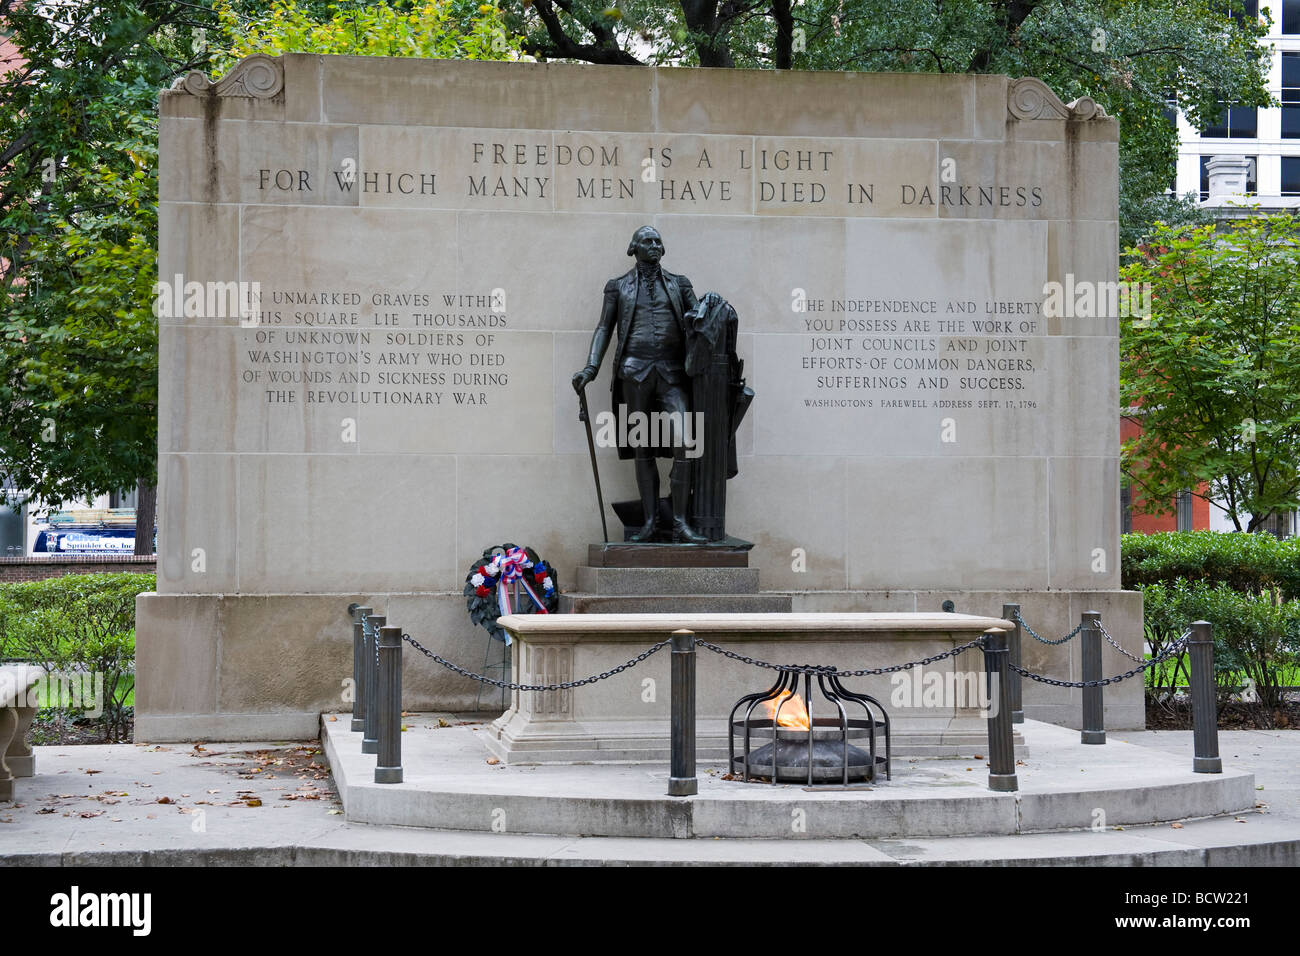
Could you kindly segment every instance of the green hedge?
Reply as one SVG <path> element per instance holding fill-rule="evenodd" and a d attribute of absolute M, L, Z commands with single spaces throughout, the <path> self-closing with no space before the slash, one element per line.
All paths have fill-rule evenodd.
<path fill-rule="evenodd" d="M 1253 680 L 1266 724 L 1270 722 L 1273 709 L 1282 702 L 1282 688 L 1295 682 L 1300 659 L 1300 539 L 1279 540 L 1271 535 L 1199 531 L 1124 535 L 1121 540 L 1122 587 L 1143 592 L 1146 640 L 1155 654 L 1177 639 L 1193 620 L 1207 620 L 1213 625 L 1216 679 L 1222 691 Z M 1186 661 L 1182 657 L 1148 673 L 1148 689 L 1182 683 L 1186 676 Z"/>
<path fill-rule="evenodd" d="M 135 654 L 135 596 L 156 589 L 154 574 L 119 573 L 115 574 L 74 574 L 32 582 L 0 584 L 0 659 L 17 660 L 39 665 L 49 673 L 102 675 L 104 728 L 107 738 L 116 740 L 124 728 L 127 716 L 126 705 L 134 690 Z"/>
<path fill-rule="evenodd" d="M 1171 584 L 1178 581 L 1199 581 L 1211 584 L 1223 584 L 1237 591 L 1251 593 L 1277 591 L 1283 601 L 1300 600 L 1300 538 L 1280 540 L 1268 534 L 1255 534 L 1194 531 L 1151 534 L 1128 534 L 1121 537 L 1121 566 L 1122 586 L 1126 589 L 1141 589 L 1150 584 Z"/>
<path fill-rule="evenodd" d="M 1295 666 L 1300 655 L 1300 601 L 1276 602 L 1267 594 L 1243 593 L 1225 585 L 1210 585 L 1200 581 L 1180 581 L 1172 584 L 1155 584 L 1143 587 L 1145 623 L 1148 641 L 1154 646 L 1164 646 L 1181 635 L 1193 620 L 1207 620 L 1213 625 L 1216 677 L 1221 686 L 1235 686 L 1248 677 L 1255 682 L 1260 704 L 1269 710 L 1281 703 L 1281 689 L 1294 679 Z"/>

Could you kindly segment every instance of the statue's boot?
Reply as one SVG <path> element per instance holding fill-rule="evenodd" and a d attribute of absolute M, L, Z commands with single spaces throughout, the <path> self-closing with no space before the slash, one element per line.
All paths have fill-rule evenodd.
<path fill-rule="evenodd" d="M 658 465 L 654 458 L 636 458 L 635 463 L 637 484 L 646 521 L 641 528 L 630 537 L 630 542 L 641 543 L 654 541 L 658 511 L 659 485 L 659 476 Z"/>
<path fill-rule="evenodd" d="M 673 512 L 673 543 L 700 544 L 708 544 L 708 538 L 692 529 L 686 520 L 690 489 L 690 479 L 681 479 L 674 477 L 671 481 Z"/>

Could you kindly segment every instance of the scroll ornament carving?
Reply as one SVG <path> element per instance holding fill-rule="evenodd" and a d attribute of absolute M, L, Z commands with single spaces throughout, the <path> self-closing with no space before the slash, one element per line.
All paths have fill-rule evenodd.
<path fill-rule="evenodd" d="M 1081 97 L 1066 105 L 1041 79 L 1027 77 L 1010 81 L 1008 97 L 1008 110 L 1011 116 L 1018 120 L 1071 120 L 1082 121 L 1105 118 L 1109 115 L 1102 107 L 1089 97 Z"/>
<path fill-rule="evenodd" d="M 199 71 L 192 71 L 177 80 L 171 88 L 197 95 L 209 95 L 256 98 L 261 99 L 271 98 L 283 91 L 284 81 L 283 64 L 279 58 L 261 54 L 253 54 L 241 60 L 223 77 L 215 82 Z"/>

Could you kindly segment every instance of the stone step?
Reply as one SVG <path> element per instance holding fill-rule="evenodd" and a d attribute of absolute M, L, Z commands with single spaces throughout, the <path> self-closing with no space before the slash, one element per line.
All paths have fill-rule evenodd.
<path fill-rule="evenodd" d="M 759 570 L 754 568 L 724 567 L 617 568 L 581 566 L 577 569 L 576 591 L 594 594 L 617 596 L 648 595 L 737 594 L 756 594 L 759 589 Z"/>
<path fill-rule="evenodd" d="M 650 613 L 787 613 L 791 611 L 791 597 L 787 594 L 768 593 L 746 594 L 676 594 L 617 596 L 573 592 L 560 594 L 560 613 L 613 614 Z"/>
<path fill-rule="evenodd" d="M 709 545 L 697 546 L 682 546 L 655 544 L 606 543 L 588 545 L 588 564 L 592 567 L 623 568 L 667 567 L 748 567 L 749 547 L 730 547 Z"/>
<path fill-rule="evenodd" d="M 349 823 L 491 832 L 503 822 L 507 832 L 698 841 L 703 838 L 780 840 L 789 836 L 793 812 L 800 811 L 805 839 L 890 840 L 1001 836 L 1089 828 L 1101 808 L 1106 826 L 1135 826 L 1244 812 L 1255 807 L 1254 775 L 1226 769 L 1222 774 L 1193 774 L 1189 760 L 1120 743 L 1089 747 L 1078 744 L 1078 733 L 1027 720 L 1024 735 L 1033 755 L 1019 771 L 1022 790 L 1013 793 L 988 791 L 982 760 L 896 760 L 893 780 L 845 789 L 747 783 L 724 779 L 723 768 L 700 765 L 698 795 L 686 798 L 667 797 L 668 768 L 665 763 L 515 767 L 486 763 L 488 729 L 480 725 L 442 728 L 428 715 L 411 715 L 403 739 L 404 783 L 388 785 L 374 783 L 375 758 L 360 753 L 360 735 L 347 730 L 344 721 L 322 720 L 322 741 Z"/>
<path fill-rule="evenodd" d="M 653 864 L 677 866 L 1067 866 L 1294 867 L 1300 864 L 1300 828 L 1296 819 L 1269 819 L 1251 811 L 1248 826 L 1238 825 L 1233 817 L 1191 821 L 1175 831 L 1167 825 L 1101 831 L 899 840 L 732 839 L 702 840 L 571 837 L 436 830 L 337 823 L 282 837 L 268 831 L 260 839 L 214 838 L 205 845 L 195 845 L 187 830 L 183 836 L 161 835 L 156 826 L 138 834 L 119 835 L 109 847 L 98 832 L 78 832 L 55 848 L 11 847 L 0 853 L 0 866 L 629 866 Z"/>

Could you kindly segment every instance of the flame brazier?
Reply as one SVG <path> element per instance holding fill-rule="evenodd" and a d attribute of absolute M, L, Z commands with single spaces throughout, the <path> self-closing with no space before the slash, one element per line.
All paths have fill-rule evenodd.
<path fill-rule="evenodd" d="M 797 694 L 801 671 L 781 670 L 775 684 L 766 691 L 744 696 L 733 706 L 729 720 L 729 768 L 747 782 L 757 776 L 772 782 L 804 782 L 809 785 L 875 780 L 881 767 L 891 779 L 891 744 L 889 718 L 882 705 L 874 698 L 847 690 L 833 669 L 819 672 L 804 672 L 804 698 Z M 834 716 L 816 717 L 803 705 L 805 699 L 813 706 L 812 683 L 815 676 L 820 696 L 835 707 Z M 877 755 L 876 732 L 883 731 L 884 756 Z M 861 707 L 865 717 L 850 717 L 846 704 Z M 736 716 L 741 707 L 747 708 L 742 719 Z M 737 737 L 743 748 L 737 753 Z M 849 741 L 865 744 L 865 750 Z"/>

